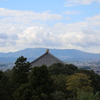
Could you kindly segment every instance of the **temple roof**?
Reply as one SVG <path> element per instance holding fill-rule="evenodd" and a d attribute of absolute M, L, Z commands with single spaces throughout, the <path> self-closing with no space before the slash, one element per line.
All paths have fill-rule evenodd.
<path fill-rule="evenodd" d="M 35 66 L 39 66 L 43 65 L 50 66 L 55 63 L 59 63 L 66 64 L 66 63 L 62 61 L 50 53 L 49 52 L 48 48 L 46 51 L 46 53 L 45 53 L 41 56 L 35 60 L 31 62 L 31 66 L 34 67 Z"/>

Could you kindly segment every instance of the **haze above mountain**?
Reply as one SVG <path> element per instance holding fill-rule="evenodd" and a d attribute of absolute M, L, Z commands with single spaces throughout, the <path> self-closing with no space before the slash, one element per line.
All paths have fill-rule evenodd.
<path fill-rule="evenodd" d="M 100 58 L 100 54 L 89 53 L 78 50 L 72 49 L 49 49 L 49 52 L 58 58 L 64 61 L 73 61 L 84 60 L 88 60 L 92 61 L 95 60 L 99 60 Z M 21 55 L 27 58 L 27 60 L 31 62 L 32 61 L 34 60 L 45 53 L 46 52 L 46 48 L 29 48 L 15 52 L 3 53 L 1 51 L 0 56 L 0 63 L 8 63 L 15 62 L 17 58 L 21 56 Z"/>

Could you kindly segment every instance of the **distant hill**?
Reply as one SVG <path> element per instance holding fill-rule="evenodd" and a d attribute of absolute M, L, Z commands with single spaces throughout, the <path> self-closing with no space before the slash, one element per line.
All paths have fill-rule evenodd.
<path fill-rule="evenodd" d="M 78 50 L 72 49 L 49 49 L 49 52 L 60 59 L 64 61 L 70 61 L 85 60 L 92 60 L 90 61 L 95 60 L 100 60 L 100 54 L 89 53 Z M 15 52 L 3 53 L 1 51 L 0 56 L 0 63 L 8 63 L 15 62 L 17 58 L 21 56 L 21 55 L 27 58 L 29 60 L 27 61 L 32 61 L 40 56 L 45 53 L 46 49 L 47 48 L 29 48 Z"/>

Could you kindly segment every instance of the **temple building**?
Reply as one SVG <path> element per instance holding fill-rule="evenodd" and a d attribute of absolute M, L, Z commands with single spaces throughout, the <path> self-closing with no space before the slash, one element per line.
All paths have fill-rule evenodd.
<path fill-rule="evenodd" d="M 35 60 L 31 62 L 31 67 L 44 65 L 48 66 L 48 67 L 55 63 L 61 63 L 65 65 L 66 63 L 62 61 L 53 55 L 49 52 L 49 49 L 47 49 L 46 52 L 47 53 L 45 53 L 41 56 Z"/>

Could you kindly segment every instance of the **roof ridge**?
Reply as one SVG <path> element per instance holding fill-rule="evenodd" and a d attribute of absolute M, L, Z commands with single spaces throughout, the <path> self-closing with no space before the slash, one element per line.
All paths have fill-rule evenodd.
<path fill-rule="evenodd" d="M 33 66 L 34 63 L 35 65 L 47 64 L 48 67 L 50 65 L 54 63 L 61 63 L 65 65 L 66 63 L 61 60 L 58 58 L 50 53 L 50 52 L 47 52 L 42 55 L 33 61 L 31 62 L 31 64 Z M 46 61 L 46 62 L 43 62 L 43 61 Z M 39 63 L 37 63 L 39 61 Z M 42 59 L 45 58 L 45 59 Z M 53 61 L 51 62 L 51 61 Z M 40 64 L 40 63 L 42 63 Z M 52 63 L 50 64 L 50 63 Z M 52 58 L 52 59 L 51 59 Z M 36 64 L 37 63 L 37 64 Z"/>
<path fill-rule="evenodd" d="M 49 52 L 47 52 L 45 53 L 39 57 L 35 59 L 35 60 L 30 63 L 32 63 L 36 61 L 42 57 L 43 56 L 47 54 Z"/>
<path fill-rule="evenodd" d="M 66 64 L 64 62 L 55 56 L 48 52 L 51 56 L 55 58 L 64 64 Z"/>

